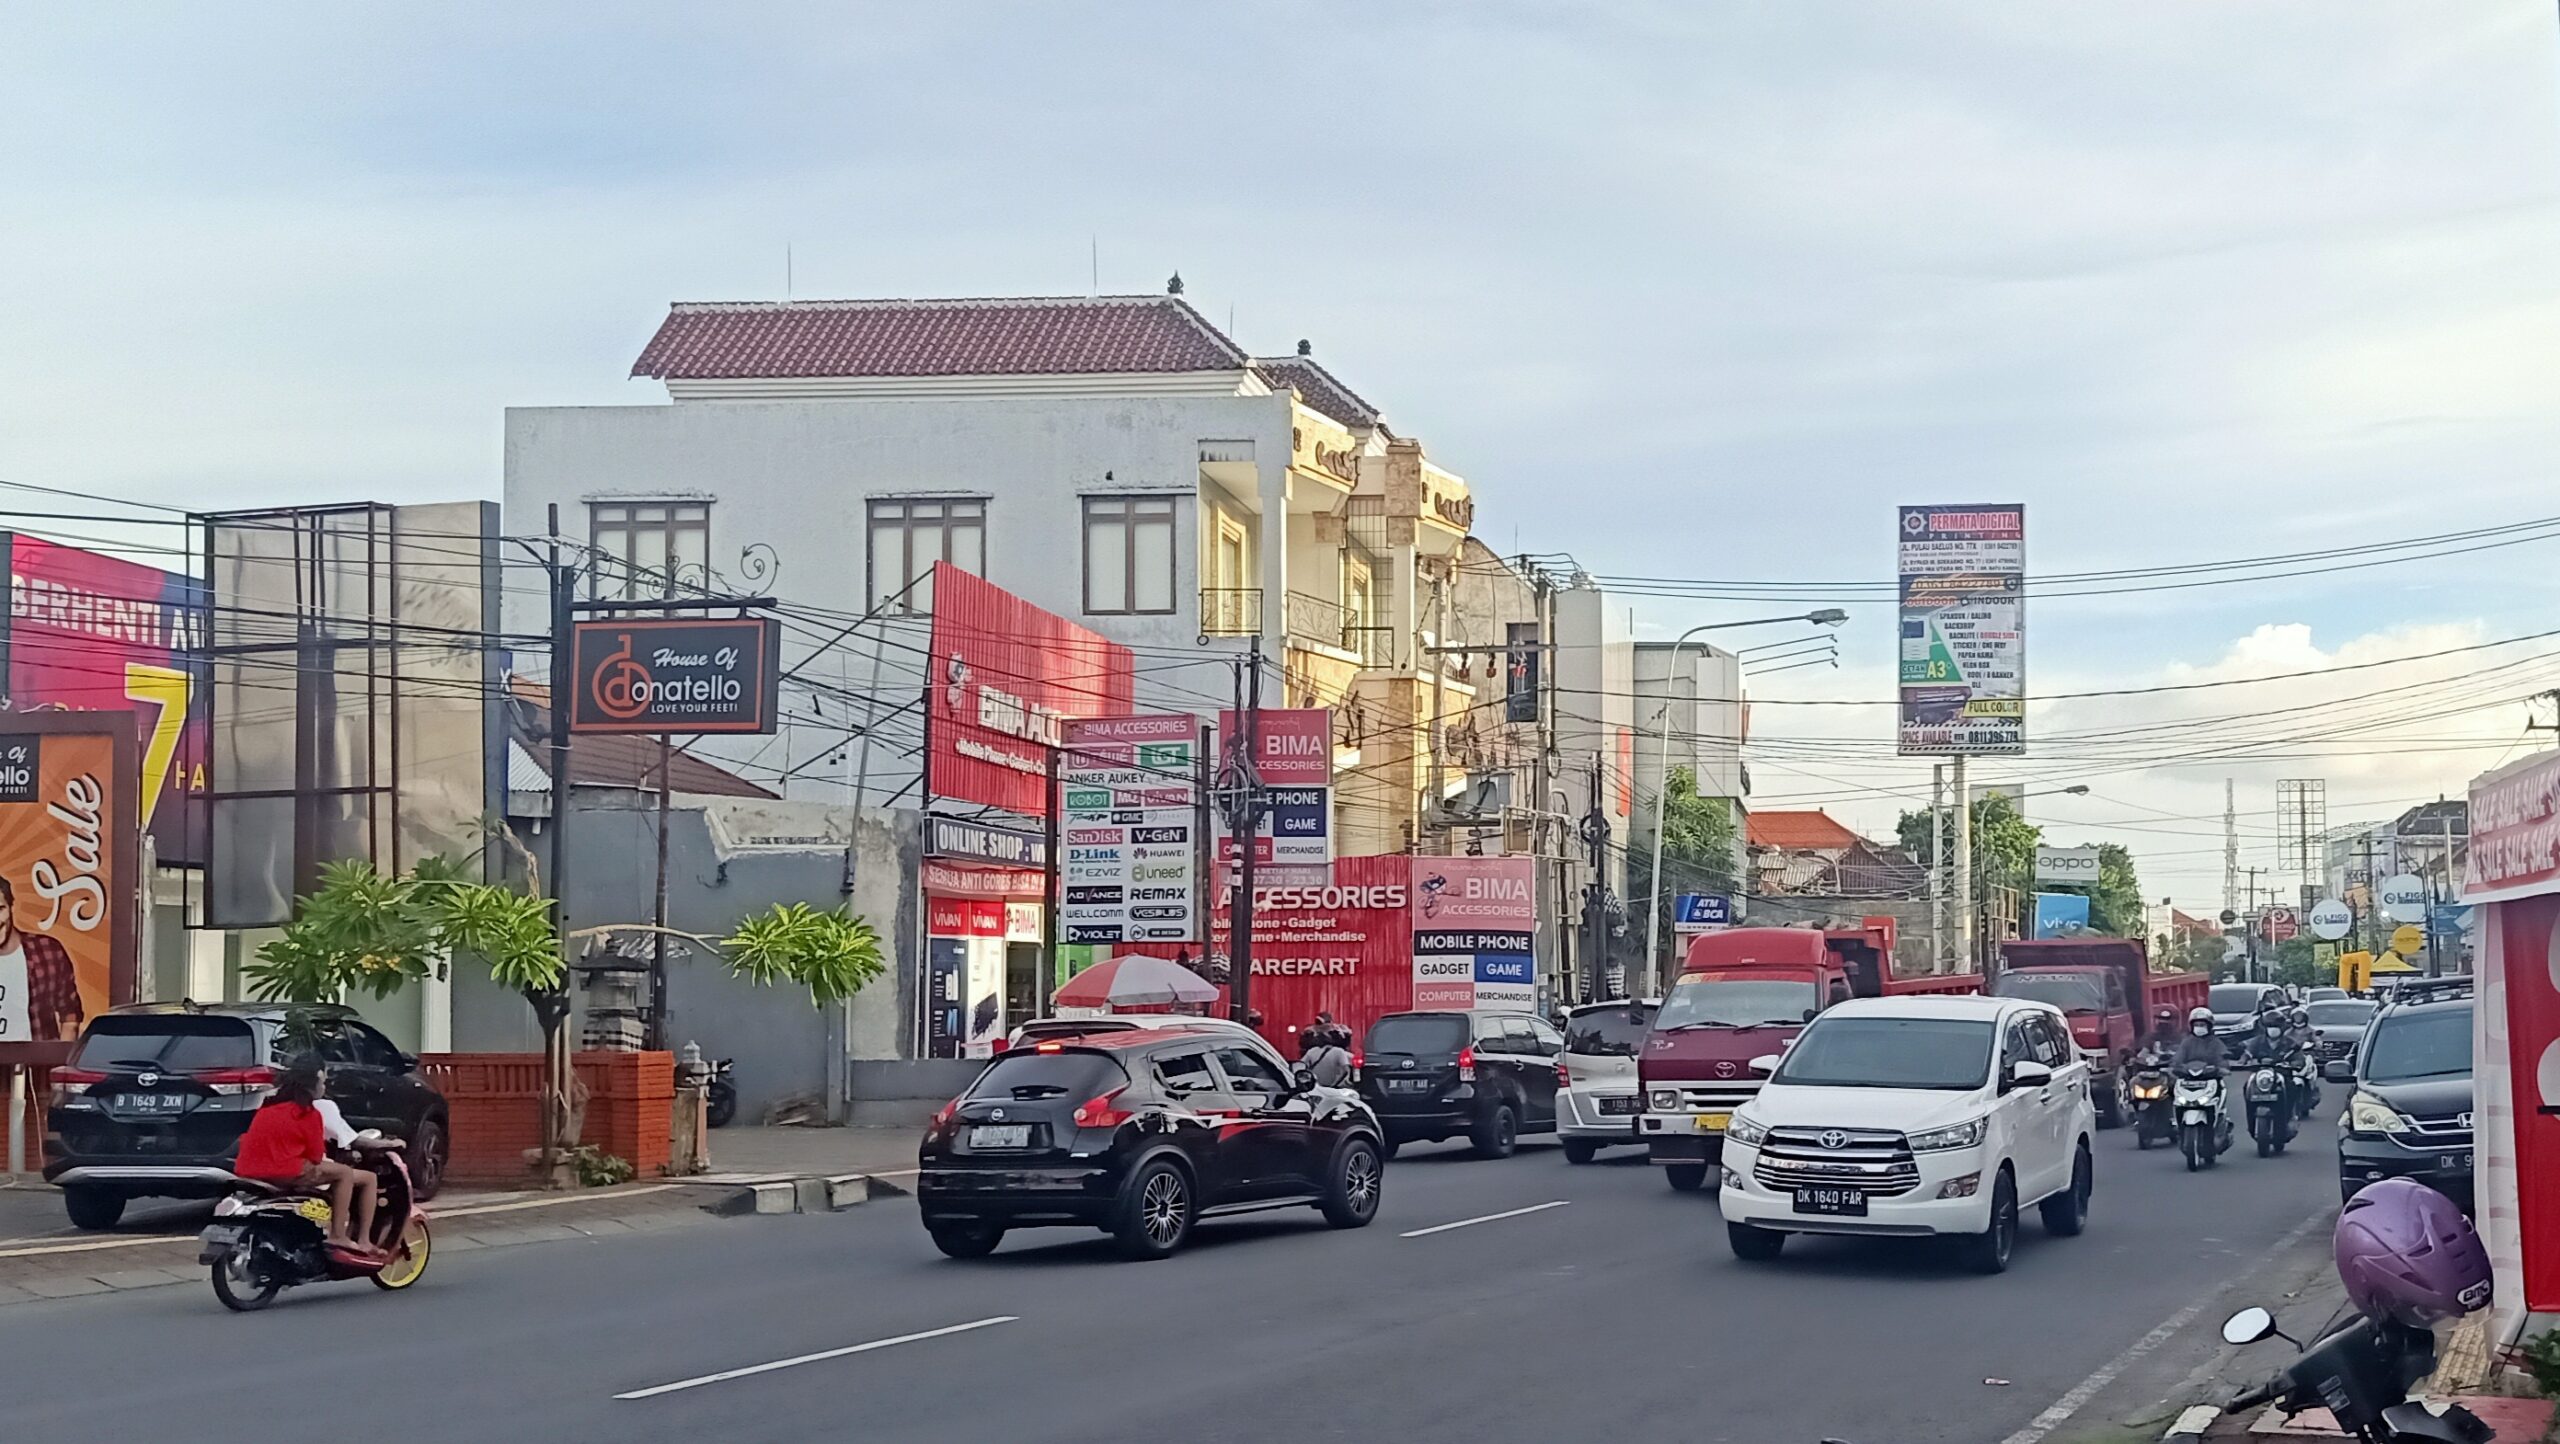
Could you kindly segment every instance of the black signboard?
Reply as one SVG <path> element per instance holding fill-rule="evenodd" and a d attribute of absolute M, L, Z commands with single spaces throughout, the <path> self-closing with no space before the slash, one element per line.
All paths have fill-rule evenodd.
<path fill-rule="evenodd" d="M 572 733 L 773 733 L 778 721 L 779 630 L 772 619 L 620 619 L 575 621 L 572 632 L 570 726 Z"/>

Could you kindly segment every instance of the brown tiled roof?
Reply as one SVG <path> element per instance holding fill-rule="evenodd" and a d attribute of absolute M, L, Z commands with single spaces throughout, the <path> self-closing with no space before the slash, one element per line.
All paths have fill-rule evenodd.
<path fill-rule="evenodd" d="M 1295 389 L 1304 405 L 1347 427 L 1364 428 L 1379 424 L 1380 412 L 1320 365 L 1304 355 L 1274 358 L 1255 358 L 1252 366 L 1274 390 Z"/>
<path fill-rule="evenodd" d="M 657 790 L 660 767 L 666 767 L 669 792 L 695 795 L 776 798 L 779 794 L 680 749 L 667 759 L 666 750 L 656 737 L 627 734 L 586 734 L 574 739 L 569 752 L 573 786 Z M 549 732 L 550 722 L 548 687 L 511 677 L 510 735 L 547 775 L 550 770 Z"/>
<path fill-rule="evenodd" d="M 632 375 L 667 379 L 707 379 L 1153 373 L 1245 370 L 1250 363 L 1244 352 L 1176 295 L 1136 296 L 676 303 L 634 365 Z"/>
<path fill-rule="evenodd" d="M 1859 840 L 1856 833 L 1819 810 L 1804 811 L 1754 811 L 1748 815 L 1747 838 L 1749 846 L 1787 849 L 1846 849 Z"/>

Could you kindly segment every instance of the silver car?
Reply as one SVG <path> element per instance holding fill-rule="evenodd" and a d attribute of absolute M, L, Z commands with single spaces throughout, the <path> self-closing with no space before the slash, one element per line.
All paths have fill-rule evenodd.
<path fill-rule="evenodd" d="M 1657 1000 L 1641 999 L 1588 1004 L 1569 1010 L 1564 1021 L 1565 1049 L 1558 1059 L 1557 1119 L 1559 1136 L 1569 1163 L 1588 1164 L 1603 1145 L 1642 1146 L 1637 1130 L 1641 1106 L 1636 1060 L 1658 1005 Z"/>

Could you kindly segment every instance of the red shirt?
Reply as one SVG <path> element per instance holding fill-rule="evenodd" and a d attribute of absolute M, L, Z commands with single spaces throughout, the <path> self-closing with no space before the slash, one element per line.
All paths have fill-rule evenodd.
<path fill-rule="evenodd" d="M 305 1102 L 268 1103 L 257 1112 L 242 1139 L 232 1171 L 241 1177 L 274 1181 L 289 1181 L 300 1177 L 306 1164 L 326 1159 L 324 1123 L 318 1110 Z"/>

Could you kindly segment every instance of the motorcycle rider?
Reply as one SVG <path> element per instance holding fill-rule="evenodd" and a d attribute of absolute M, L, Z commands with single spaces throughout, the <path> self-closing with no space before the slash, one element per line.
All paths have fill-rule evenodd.
<path fill-rule="evenodd" d="M 2298 1082 L 2298 1045 L 2292 1033 L 2289 1009 L 2271 1009 L 2258 1013 L 2254 1030 L 2241 1046 L 2243 1059 L 2252 1067 L 2271 1067 L 2279 1069 L 2284 1080 L 2284 1090 L 2280 1097 L 2284 1123 L 2288 1125 L 2301 1106 Z M 2281 1131 L 2288 1136 L 2291 1130 L 2288 1126 Z"/>
<path fill-rule="evenodd" d="M 2167 1005 L 2155 1010 L 2152 1033 L 2145 1041 L 2143 1053 L 2155 1056 L 2164 1067 L 2176 1051 L 2183 1035 L 2175 1010 Z"/>
<path fill-rule="evenodd" d="M 1314 1082 L 1323 1087 L 1345 1087 L 1349 1085 L 1352 1071 L 1347 1031 L 1331 1021 L 1329 1015 L 1319 1014 L 1319 1021 L 1304 1032 L 1306 1045 L 1300 1061 Z"/>
<path fill-rule="evenodd" d="M 370 1240 L 376 1205 L 377 1181 L 372 1173 L 329 1158 L 327 1122 L 317 1104 L 326 1094 L 325 1070 L 314 1056 L 300 1058 L 279 1077 L 273 1097 L 256 1112 L 242 1138 L 233 1168 L 235 1175 L 287 1190 L 327 1191 L 330 1197 L 329 1242 L 334 1247 L 357 1253 L 378 1254 Z"/>
<path fill-rule="evenodd" d="M 2228 1070 L 2229 1060 L 2223 1043 L 2216 1033 L 2214 1015 L 2209 1007 L 2198 1006 L 2189 1011 L 2186 1032 L 2178 1041 L 2171 1058 L 2172 1067 L 2182 1070 L 2192 1064 L 2207 1064 L 2218 1076 Z"/>

